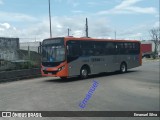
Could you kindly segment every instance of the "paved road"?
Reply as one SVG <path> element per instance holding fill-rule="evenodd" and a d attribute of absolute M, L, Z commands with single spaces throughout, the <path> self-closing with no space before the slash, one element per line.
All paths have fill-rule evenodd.
<path fill-rule="evenodd" d="M 92 76 L 88 79 L 84 80 L 77 80 L 77 78 L 73 78 L 69 80 L 63 81 L 57 78 L 39 78 L 0 84 L 0 110 L 3 111 L 64 111 L 77 111 L 81 110 L 79 106 L 80 101 L 82 101 L 92 85 L 94 80 L 98 81 L 99 84 L 91 99 L 88 102 L 85 110 L 89 111 L 93 110 L 98 111 L 153 111 L 159 111 L 159 63 L 154 61 L 147 61 L 143 63 L 143 66 L 133 69 L 129 70 L 129 72 L 124 74 L 113 73 L 109 73 L 104 75 Z M 98 119 L 107 120 L 105 119 L 114 120 L 118 118 L 100 118 Z M 57 119 L 56 118 L 43 118 L 41 119 L 53 120 Z M 65 120 L 74 120 L 75 118 L 69 118 L 65 118 Z M 120 120 L 124 120 L 129 119 L 127 118 L 119 118 Z M 89 119 L 90 118 L 76 118 L 80 120 L 83 119 Z M 128 118 L 131 119 L 137 120 L 138 118 Z M 158 120 L 158 118 L 151 118 L 154 120 Z M 90 120 L 94 119 L 97 120 L 98 118 L 91 118 Z M 12 118 L 12 120 L 17 120 L 17 118 Z M 58 118 L 60 120 L 64 118 Z"/>

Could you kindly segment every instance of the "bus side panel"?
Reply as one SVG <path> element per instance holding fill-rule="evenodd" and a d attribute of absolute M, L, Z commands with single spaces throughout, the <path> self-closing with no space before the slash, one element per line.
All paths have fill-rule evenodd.
<path fill-rule="evenodd" d="M 116 71 L 118 66 L 116 65 L 118 64 L 117 59 L 117 55 L 109 55 L 105 57 L 105 61 L 107 65 L 105 69 L 106 69 L 105 72 L 111 72 Z"/>
<path fill-rule="evenodd" d="M 140 66 L 139 59 L 139 55 L 109 55 L 111 56 L 106 56 L 107 69 L 106 67 L 108 73 L 109 72 L 113 72 L 119 70 L 120 70 L 120 66 L 122 62 L 124 62 L 128 65 L 127 66 L 128 69 Z"/>
<path fill-rule="evenodd" d="M 87 65 L 90 69 L 90 73 L 91 72 L 90 74 L 96 74 L 103 72 L 107 72 L 107 63 L 105 59 L 107 58 L 103 56 L 92 56 L 90 57 L 80 57 L 77 59 L 68 63 L 69 71 L 69 76 L 71 76 L 80 75 L 80 71 L 83 65 Z"/>
<path fill-rule="evenodd" d="M 106 56 L 100 56 L 84 57 L 80 57 L 75 60 L 72 61 L 68 63 L 68 74 L 69 76 L 73 76 L 80 75 L 80 71 L 82 66 L 84 65 L 88 65 L 90 67 L 91 73 L 92 74 L 97 74 L 103 72 L 113 72 L 119 70 L 120 70 L 120 66 L 122 62 L 125 62 L 127 64 L 127 68 L 129 69 L 140 66 L 139 60 L 139 58 L 140 60 L 139 55 L 110 55 Z M 100 58 L 100 62 L 99 60 Z"/>
<path fill-rule="evenodd" d="M 76 58 L 78 59 L 70 61 L 68 63 L 68 74 L 69 76 L 73 76 L 80 75 L 80 71 L 82 64 L 80 58 Z"/>
<path fill-rule="evenodd" d="M 106 62 L 106 57 L 104 56 L 94 56 L 90 57 L 90 63 L 91 69 L 90 67 L 91 71 L 91 74 L 97 74 L 102 72 L 106 72 L 107 63 Z"/>
<path fill-rule="evenodd" d="M 119 61 L 121 65 L 121 62 L 126 62 L 128 70 L 129 69 L 134 68 L 140 66 L 139 59 L 139 55 L 120 55 L 119 57 Z"/>

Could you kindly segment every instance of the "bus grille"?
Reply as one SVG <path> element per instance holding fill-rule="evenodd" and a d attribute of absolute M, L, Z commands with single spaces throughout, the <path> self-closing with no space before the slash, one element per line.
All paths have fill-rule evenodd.
<path fill-rule="evenodd" d="M 49 71 L 43 70 L 44 74 L 53 74 L 53 75 L 57 73 L 57 71 Z"/>

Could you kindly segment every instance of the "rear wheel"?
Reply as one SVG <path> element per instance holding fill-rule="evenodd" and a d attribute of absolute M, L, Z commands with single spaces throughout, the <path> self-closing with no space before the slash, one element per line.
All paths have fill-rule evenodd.
<path fill-rule="evenodd" d="M 127 67 L 126 63 L 122 62 L 124 63 L 121 63 L 120 68 L 120 72 L 123 73 L 127 72 Z"/>
<path fill-rule="evenodd" d="M 80 73 L 81 78 L 84 79 L 88 77 L 88 73 L 89 73 L 88 69 L 86 67 L 82 67 Z"/>

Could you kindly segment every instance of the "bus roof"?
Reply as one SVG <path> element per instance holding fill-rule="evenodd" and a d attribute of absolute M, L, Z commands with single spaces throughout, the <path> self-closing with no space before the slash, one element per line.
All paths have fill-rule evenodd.
<path fill-rule="evenodd" d="M 68 36 L 66 37 L 56 37 L 44 39 L 47 40 L 57 38 L 62 38 L 67 41 L 70 40 L 89 40 L 93 41 L 91 40 L 96 41 L 105 41 L 118 42 L 141 42 L 137 40 L 130 40 L 118 39 L 114 40 L 116 39 L 110 39 L 102 38 L 98 38 L 84 37 L 78 37 Z"/>

